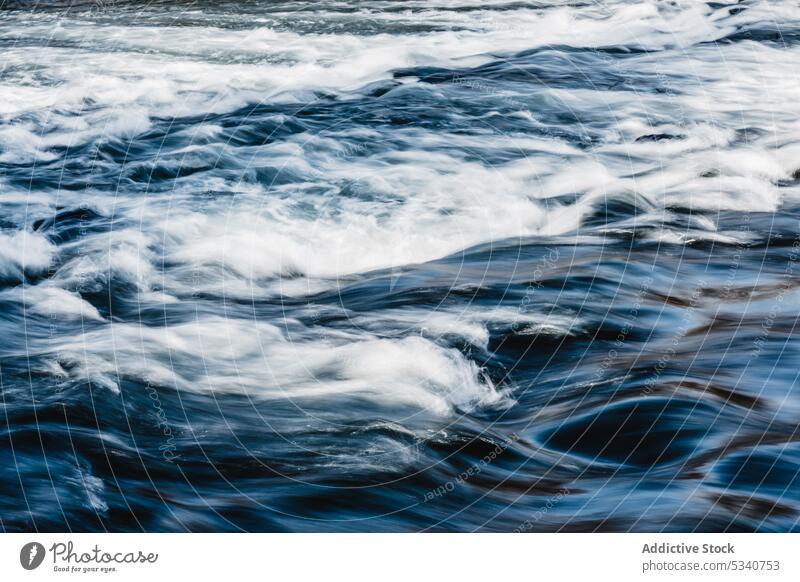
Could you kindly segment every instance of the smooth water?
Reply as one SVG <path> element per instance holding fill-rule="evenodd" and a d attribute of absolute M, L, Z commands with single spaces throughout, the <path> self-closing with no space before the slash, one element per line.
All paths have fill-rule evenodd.
<path fill-rule="evenodd" d="M 0 528 L 7 531 L 783 531 L 800 529 L 800 336 L 795 332 L 800 306 L 800 8 L 794 1 L 587 1 L 91 2 L 0 0 L 0 459 Z"/>

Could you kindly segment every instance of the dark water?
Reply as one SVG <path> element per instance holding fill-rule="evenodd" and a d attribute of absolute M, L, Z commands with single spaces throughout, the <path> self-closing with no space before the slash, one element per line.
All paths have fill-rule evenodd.
<path fill-rule="evenodd" d="M 7 531 L 785 531 L 800 529 L 800 422 L 798 314 L 800 275 L 800 10 L 794 2 L 456 2 L 6 2 L 0 12 L 0 458 L 0 527 Z"/>

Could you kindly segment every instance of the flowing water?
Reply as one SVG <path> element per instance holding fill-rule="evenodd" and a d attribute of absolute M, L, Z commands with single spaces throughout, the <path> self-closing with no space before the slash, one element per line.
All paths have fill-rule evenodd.
<path fill-rule="evenodd" d="M 166 2 L 0 1 L 0 459 L 0 528 L 7 531 L 781 531 L 800 529 L 800 337 L 795 332 L 800 304 L 800 8 L 794 1 L 515 0 Z"/>

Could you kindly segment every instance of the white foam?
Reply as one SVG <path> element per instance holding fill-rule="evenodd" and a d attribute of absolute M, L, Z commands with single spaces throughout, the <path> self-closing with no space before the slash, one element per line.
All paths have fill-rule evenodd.
<path fill-rule="evenodd" d="M 396 340 L 378 339 L 366 333 L 341 339 L 310 339 L 306 331 L 299 333 L 301 337 L 287 336 L 271 324 L 211 317 L 188 324 L 157 328 L 143 327 L 131 324 L 113 324 L 103 329 L 91 331 L 70 340 L 59 340 L 46 348 L 58 354 L 59 361 L 71 363 L 70 373 L 77 378 L 86 377 L 102 385 L 116 387 L 120 378 L 137 379 L 150 384 L 186 390 L 240 393 L 255 399 L 287 399 L 299 405 L 321 399 L 334 399 L 331 410 L 336 410 L 335 399 L 359 398 L 371 402 L 378 414 L 404 418 L 408 415 L 429 415 L 444 417 L 480 406 L 506 406 L 510 403 L 482 374 L 478 367 L 456 350 L 442 347 L 422 337 L 408 337 Z M 340 414 L 346 418 L 350 413 L 345 406 Z"/>
<path fill-rule="evenodd" d="M 95 307 L 85 301 L 77 294 L 52 285 L 44 284 L 34 286 L 16 287 L 1 293 L 6 297 L 21 301 L 26 305 L 28 312 L 36 313 L 49 316 L 56 316 L 60 319 L 64 318 L 71 319 L 76 318 L 80 319 L 99 320 L 103 319 Z"/>
<path fill-rule="evenodd" d="M 43 236 L 26 231 L 18 231 L 11 234 L 0 233 L 0 272 L 3 276 L 21 278 L 24 273 L 40 273 L 48 268 L 56 251 L 55 247 Z"/>
<path fill-rule="evenodd" d="M 248 278 L 295 274 L 326 277 L 334 277 L 434 259 L 483 242 L 536 233 L 546 223 L 546 214 L 538 203 L 526 196 L 526 184 L 507 179 L 502 168 L 489 168 L 449 157 L 414 152 L 394 159 L 391 165 L 377 158 L 361 164 L 330 159 L 321 168 L 329 180 L 357 179 L 361 190 L 372 194 L 362 199 L 298 193 L 295 200 L 265 200 L 262 208 L 230 207 L 226 215 L 190 213 L 178 209 L 158 225 L 170 237 L 171 259 L 197 265 L 220 265 Z M 316 216 L 300 209 L 309 205 L 317 207 Z M 384 169 L 375 173 L 376 165 Z"/>
<path fill-rule="evenodd" d="M 347 321 L 356 328 L 388 334 L 403 334 L 414 333 L 434 341 L 458 337 L 476 346 L 487 349 L 490 337 L 490 326 L 498 325 L 504 328 L 504 334 L 511 330 L 522 335 L 546 334 L 560 336 L 570 336 L 581 330 L 581 322 L 575 317 L 550 313 L 528 312 L 527 308 L 495 307 L 468 304 L 459 309 L 448 307 L 441 307 L 431 310 L 411 308 L 382 310 L 376 313 L 350 314 Z"/>
<path fill-rule="evenodd" d="M 282 95 L 319 90 L 347 91 L 390 76 L 394 69 L 418 66 L 475 66 L 507 54 L 537 47 L 564 45 L 588 47 L 625 46 L 656 50 L 672 46 L 687 47 L 701 40 L 715 40 L 735 30 L 734 23 L 718 19 L 706 5 L 682 1 L 673 9 L 656 2 L 615 3 L 603 9 L 565 6 L 544 10 L 465 11 L 425 10 L 425 19 L 438 24 L 439 30 L 418 34 L 405 33 L 401 25 L 417 26 L 419 17 L 366 11 L 353 13 L 348 18 L 399 26 L 398 32 L 363 35 L 339 33 L 300 33 L 266 27 L 253 27 L 253 20 L 243 22 L 244 30 L 206 26 L 147 26 L 145 18 L 134 27 L 44 15 L 21 26 L 14 15 L 0 29 L 0 35 L 9 45 L 2 56 L 10 74 L 0 88 L 0 115 L 10 119 L 39 111 L 51 129 L 44 142 L 24 138 L 32 149 L 46 150 L 48 140 L 64 140 L 62 133 L 72 134 L 69 139 L 86 142 L 102 133 L 107 136 L 125 136 L 146 130 L 151 116 L 177 116 L 229 111 L 245 104 L 277 99 Z M 89 125 L 89 129 L 75 129 L 75 112 Z M 57 43 L 78 44 L 83 50 L 57 47 Z M 737 21 L 748 20 L 748 10 Z M 319 18 L 324 23 L 325 11 L 321 9 Z M 45 38 L 49 46 L 36 46 Z M 784 10 L 786 18 L 797 12 Z"/>

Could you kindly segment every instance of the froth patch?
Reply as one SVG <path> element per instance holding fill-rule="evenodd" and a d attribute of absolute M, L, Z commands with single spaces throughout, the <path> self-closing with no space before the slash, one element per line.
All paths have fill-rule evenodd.
<path fill-rule="evenodd" d="M 316 338 L 302 327 L 290 335 L 269 324 L 213 317 L 187 324 L 163 327 L 145 327 L 132 324 L 112 324 L 49 347 L 58 351 L 60 362 L 68 364 L 70 375 L 88 378 L 114 389 L 125 379 L 182 390 L 241 394 L 253 399 L 291 401 L 301 410 L 310 403 L 329 402 L 330 414 L 346 419 L 352 417 L 351 405 L 359 401 L 370 404 L 358 413 L 381 419 L 440 418 L 482 407 L 508 407 L 512 402 L 494 387 L 478 366 L 456 350 L 443 347 L 425 338 L 380 339 L 365 333 L 349 337 Z"/>
<path fill-rule="evenodd" d="M 0 233 L 0 275 L 9 278 L 22 278 L 24 273 L 40 273 L 48 268 L 56 251 L 55 247 L 43 236 L 26 231 L 19 231 L 9 234 Z"/>
<path fill-rule="evenodd" d="M 41 284 L 36 286 L 18 287 L 5 292 L 4 296 L 23 302 L 29 312 L 49 316 L 71 319 L 76 318 L 80 319 L 99 320 L 103 319 L 95 307 L 83 300 L 79 295 L 55 286 Z"/>

